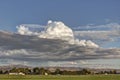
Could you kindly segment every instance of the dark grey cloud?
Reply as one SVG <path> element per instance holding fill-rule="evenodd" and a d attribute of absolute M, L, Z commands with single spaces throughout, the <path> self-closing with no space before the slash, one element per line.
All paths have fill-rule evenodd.
<path fill-rule="evenodd" d="M 19 34 L 9 32 L 5 32 L 1 31 L 0 34 L 0 57 L 1 61 L 3 59 L 13 60 L 20 61 L 26 62 L 24 61 L 33 62 L 39 62 L 56 61 L 73 61 L 78 60 L 95 59 L 107 59 L 116 58 L 120 58 L 120 49 L 110 49 L 96 48 L 84 47 L 75 45 L 71 45 L 69 44 L 65 41 L 60 40 L 56 39 L 47 39 L 39 38 L 36 36 L 19 35 Z"/>

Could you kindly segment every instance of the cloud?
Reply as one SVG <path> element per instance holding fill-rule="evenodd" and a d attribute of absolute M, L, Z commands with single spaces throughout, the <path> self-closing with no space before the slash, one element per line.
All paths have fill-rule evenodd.
<path fill-rule="evenodd" d="M 45 28 L 45 26 L 34 24 L 21 24 L 21 25 L 16 27 L 18 31 L 19 34 L 24 35 L 40 35 L 40 32 L 44 30 Z"/>
<path fill-rule="evenodd" d="M 53 65 L 57 65 L 54 63 L 58 62 L 58 64 L 61 63 L 61 65 L 67 64 L 72 65 L 76 65 L 76 66 L 88 64 L 85 60 L 100 59 L 113 59 L 120 58 L 120 49 L 118 48 L 105 49 L 100 47 L 90 40 L 84 40 L 74 39 L 76 43 L 74 44 L 69 44 L 67 41 L 59 39 L 55 39 L 41 38 L 37 36 L 40 35 L 39 32 L 33 31 L 32 31 L 28 28 L 24 27 L 23 30 L 27 31 L 22 35 L 21 34 L 8 32 L 0 31 L 0 58 L 1 62 L 4 61 L 4 63 L 9 64 L 13 62 L 14 64 L 19 63 L 24 63 L 34 65 L 34 64 L 43 65 L 49 65 L 51 62 Z M 109 31 L 103 31 L 103 33 L 98 32 L 101 36 L 98 36 L 97 32 L 98 31 L 88 31 L 82 32 L 79 34 L 84 36 L 82 37 L 85 37 L 85 32 L 88 37 L 88 35 L 93 36 L 92 39 L 99 38 L 99 37 L 103 38 L 107 36 L 109 38 L 111 37 L 108 35 L 120 37 L 119 36 L 118 33 L 119 30 L 113 30 Z M 112 31 L 116 31 L 114 33 L 110 32 Z M 95 46 L 98 48 L 92 47 L 90 46 Z M 31 31 L 32 33 L 32 34 L 28 32 Z M 35 33 L 39 33 L 37 34 L 33 34 Z M 23 35 L 26 34 L 27 33 L 27 35 Z M 51 23 L 50 21 L 49 23 Z M 102 34 L 104 33 L 104 35 Z M 91 35 L 92 34 L 94 35 Z M 77 45 L 78 44 L 80 45 Z"/>
<path fill-rule="evenodd" d="M 83 26 L 81 26 L 76 29 L 73 30 L 75 30 L 74 33 L 75 37 L 79 38 L 80 39 L 92 40 L 93 41 L 97 43 L 102 46 L 103 45 L 105 45 L 103 44 L 110 42 L 108 43 L 113 42 L 117 42 L 119 40 L 120 36 L 120 24 L 116 23 L 109 23 L 111 24 L 101 25 L 96 26 L 94 25 L 90 25 L 82 27 Z"/>
<path fill-rule="evenodd" d="M 80 40 L 75 38 L 73 32 L 74 31 L 63 23 L 64 22 L 58 21 L 53 21 L 49 20 L 47 25 L 45 27 L 44 25 L 44 30 L 42 31 L 33 31 L 33 29 L 31 30 L 29 29 L 33 28 L 34 25 L 20 25 L 18 28 L 17 26 L 18 32 L 21 36 L 22 35 L 30 35 L 28 36 L 35 35 L 39 37 L 39 38 L 54 39 L 58 39 L 67 41 L 69 44 L 75 44 L 81 46 L 93 47 L 98 48 L 99 46 L 90 40 L 86 41 L 87 40 Z M 42 26 L 39 27 L 37 24 L 37 27 L 35 25 L 35 28 L 38 28 L 40 29 L 41 27 Z"/>
<path fill-rule="evenodd" d="M 18 49 L 20 50 L 15 49 L 13 50 L 0 50 L 0 56 L 14 56 L 18 55 L 16 56 L 21 55 L 27 55 L 29 53 L 24 49 Z"/>
<path fill-rule="evenodd" d="M 91 47 L 98 48 L 99 46 L 90 40 L 80 40 L 76 39 L 75 44 L 79 45 L 80 46 L 84 46 Z"/>
<path fill-rule="evenodd" d="M 110 58 L 119 58 L 120 53 L 120 49 L 109 49 L 95 48 L 84 46 L 71 45 L 64 41 L 60 40 L 50 39 L 46 39 L 30 36 L 15 34 L 11 35 L 3 33 L 1 35 L 5 36 L 4 37 L 0 37 L 0 58 L 5 58 L 17 60 L 24 61 L 69 61 L 78 60 L 91 59 Z M 8 37 L 6 38 L 5 35 L 10 37 Z"/>
<path fill-rule="evenodd" d="M 80 60 L 80 63 L 84 65 L 88 64 L 88 61 L 84 60 Z"/>
<path fill-rule="evenodd" d="M 116 30 L 120 30 L 120 24 L 116 23 L 107 23 L 109 24 L 99 25 L 89 24 L 85 26 L 81 26 L 73 28 L 76 32 L 76 30 L 79 31 L 77 30 L 82 31 L 103 31 Z"/>
<path fill-rule="evenodd" d="M 62 31 L 64 30 L 58 28 L 56 28 L 60 26 L 60 28 L 62 28 L 61 26 L 69 27 L 67 26 L 62 22 L 53 21 L 55 22 L 50 21 L 50 23 L 48 20 L 48 24 L 45 26 L 36 25 L 38 26 L 36 27 L 35 25 L 29 24 L 25 25 L 24 23 L 24 25 L 20 25 L 18 28 L 18 33 L 24 35 L 35 35 L 42 38 L 56 38 L 64 40 L 67 40 L 69 43 L 74 44 L 78 44 L 82 46 L 85 44 L 80 42 L 87 41 L 89 42 L 90 41 L 94 44 L 96 45 L 90 45 L 88 46 L 98 47 L 98 45 L 102 47 L 105 47 L 105 43 L 106 45 L 108 44 L 112 44 L 110 47 L 114 47 L 117 45 L 113 45 L 116 44 L 118 41 L 119 43 L 120 33 L 120 25 L 117 23 L 111 23 L 103 25 L 93 25 L 81 26 L 74 29 L 73 30 L 72 32 L 71 30 L 71 35 L 73 36 L 69 37 L 66 37 L 68 38 L 62 37 L 60 36 L 61 35 L 63 34 L 64 36 L 65 32 L 64 34 L 60 32 L 59 35 L 58 34 L 58 33 L 56 33 L 54 32 L 58 32 L 60 31 L 56 31 L 56 29 L 57 29 Z M 58 24 L 59 23 L 61 24 Z"/>

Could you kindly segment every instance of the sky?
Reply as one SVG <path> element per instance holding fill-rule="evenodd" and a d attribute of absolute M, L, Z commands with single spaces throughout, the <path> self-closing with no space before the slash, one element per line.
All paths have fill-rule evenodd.
<path fill-rule="evenodd" d="M 119 6 L 120 1 L 118 0 L 68 0 L 33 0 L 0 0 L 0 29 L 14 31 L 16 31 L 16 29 L 15 27 L 21 24 L 45 24 L 48 20 L 61 21 L 62 21 L 67 25 L 71 27 L 77 27 L 81 25 L 94 24 L 98 25 L 101 24 L 101 25 L 104 24 L 112 22 L 119 23 L 120 23 L 120 9 L 119 11 L 120 5 Z"/>
<path fill-rule="evenodd" d="M 67 65 L 77 67 L 88 67 L 88 66 L 92 68 L 97 66 L 99 68 L 115 68 L 120 69 L 120 62 L 119 64 L 120 58 L 120 44 L 119 46 L 120 38 L 120 4 L 119 6 L 120 0 L 0 0 L 0 52 L 0 63 L 1 65 L 12 64 L 17 64 L 17 63 L 21 64 L 30 65 L 35 66 L 33 65 L 42 66 L 60 65 L 62 66 Z M 80 40 L 89 40 L 98 45 L 100 49 L 94 49 L 94 50 L 87 48 L 83 48 L 83 54 L 77 53 L 78 50 L 78 53 L 81 49 L 81 48 L 74 46 L 75 47 L 70 46 L 70 51 L 68 51 L 69 49 L 65 50 L 59 46 L 59 45 L 64 46 L 68 46 L 68 44 L 64 44 L 63 45 L 61 41 L 57 41 L 61 44 L 55 44 L 57 43 L 55 40 L 51 41 L 52 40 L 47 40 L 43 41 L 43 39 L 39 39 L 35 37 L 30 37 L 27 35 L 22 36 L 20 35 L 16 36 L 16 34 L 7 33 L 1 32 L 2 31 L 4 30 L 10 32 L 18 32 L 19 30 L 20 29 L 15 27 L 24 24 L 37 24 L 38 27 L 42 25 L 43 26 L 50 26 L 46 23 L 50 20 L 55 21 L 59 21 L 72 29 L 73 29 L 75 37 Z M 25 30 L 29 33 L 33 35 L 37 33 L 38 33 L 37 36 L 39 36 L 39 32 L 29 31 L 30 28 L 37 31 L 38 28 L 34 27 L 35 26 L 29 27 L 32 25 L 27 25 L 27 29 L 25 27 L 23 33 Z M 59 52 L 62 50 L 58 50 L 58 53 L 54 54 L 53 52 L 56 51 L 56 46 L 63 50 L 63 52 Z M 48 46 L 47 50 L 44 51 L 45 46 Z M 56 55 L 58 55 L 63 58 L 61 58 L 57 57 Z M 39 50 L 40 45 L 43 47 Z M 54 48 L 55 48 L 55 50 L 50 50 Z M 64 51 L 68 53 L 64 54 L 63 53 L 65 52 Z M 53 54 L 49 54 L 50 51 Z M 43 43 L 38 43 L 41 41 Z M 47 41 L 48 45 L 45 41 Z M 45 52 L 48 50 L 49 52 Z M 42 53 L 41 50 L 43 50 L 43 51 Z M 35 42 L 33 43 L 30 42 Z M 12 45 L 10 46 L 7 45 Z M 75 52 L 74 54 L 72 53 Z"/>

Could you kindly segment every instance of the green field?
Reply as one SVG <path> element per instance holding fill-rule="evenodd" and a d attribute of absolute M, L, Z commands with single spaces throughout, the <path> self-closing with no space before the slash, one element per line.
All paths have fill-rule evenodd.
<path fill-rule="evenodd" d="M 44 76 L 36 75 L 23 75 L 25 76 L 19 75 L 14 76 L 16 75 L 0 75 L 0 80 L 120 80 L 120 75 L 80 75 L 76 76 L 72 75 L 64 75 L 66 76 L 58 75 L 59 76 L 55 75 L 54 76 L 52 75 Z"/>

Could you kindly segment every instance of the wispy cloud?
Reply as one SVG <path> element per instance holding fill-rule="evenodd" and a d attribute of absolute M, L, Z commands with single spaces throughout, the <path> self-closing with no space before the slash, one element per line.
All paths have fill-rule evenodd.
<path fill-rule="evenodd" d="M 115 23 L 111 23 L 109 24 L 96 26 L 94 25 L 88 25 L 83 27 L 81 26 L 76 29 L 75 29 L 74 33 L 77 38 L 81 39 L 85 39 L 92 40 L 98 43 L 99 44 L 104 43 L 104 45 L 107 41 L 107 43 L 110 42 L 115 42 L 119 40 L 120 36 L 120 24 Z"/>

